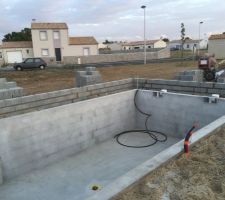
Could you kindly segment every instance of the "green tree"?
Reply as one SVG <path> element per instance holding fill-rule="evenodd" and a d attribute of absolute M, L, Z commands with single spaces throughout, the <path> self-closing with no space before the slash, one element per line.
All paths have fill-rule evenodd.
<path fill-rule="evenodd" d="M 185 28 L 184 23 L 181 23 L 181 56 L 183 59 L 183 55 L 185 40 L 186 40 L 185 35 Z"/>
<path fill-rule="evenodd" d="M 31 30 L 30 28 L 25 28 L 19 32 L 15 32 L 9 33 L 5 35 L 2 41 L 4 42 L 17 41 L 32 41 Z"/>
<path fill-rule="evenodd" d="M 109 41 L 107 38 L 104 43 L 103 41 L 103 44 L 110 44 L 115 43 L 113 41 Z"/>
<path fill-rule="evenodd" d="M 165 42 L 169 42 L 169 40 L 170 39 L 166 38 L 161 39 Z"/>

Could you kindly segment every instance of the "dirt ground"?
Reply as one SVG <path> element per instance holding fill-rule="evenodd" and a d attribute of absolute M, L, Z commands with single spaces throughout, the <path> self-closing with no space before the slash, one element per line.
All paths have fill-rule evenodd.
<path fill-rule="evenodd" d="M 16 81 L 18 85 L 25 89 L 26 94 L 33 94 L 46 92 L 64 89 L 71 88 L 75 86 L 75 73 L 77 69 L 67 68 L 49 68 L 43 71 L 39 70 L 25 70 L 21 72 L 13 71 L 0 71 L 0 77 L 7 78 L 8 81 Z M 197 69 L 197 62 L 188 61 L 186 62 L 162 63 L 142 65 L 117 66 L 113 67 L 105 67 L 97 68 L 102 75 L 104 81 L 109 81 L 123 79 L 133 77 L 143 77 L 157 79 L 172 79 L 178 72 L 191 69 Z"/>
<path fill-rule="evenodd" d="M 162 167 L 155 170 L 142 180 L 135 186 L 129 188 L 112 200 L 225 200 L 225 142 L 224 144 L 225 137 L 225 129 L 220 132 L 211 136 L 207 139 L 205 139 L 196 144 L 191 151 L 190 159 L 187 159 L 183 154 L 178 158 L 171 161 Z"/>

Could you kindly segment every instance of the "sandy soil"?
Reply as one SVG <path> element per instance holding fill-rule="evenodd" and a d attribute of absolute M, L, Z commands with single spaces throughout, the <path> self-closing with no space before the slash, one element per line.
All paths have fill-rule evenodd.
<path fill-rule="evenodd" d="M 225 129 L 220 132 L 211 136 L 207 139 L 205 139 L 196 144 L 191 151 L 190 159 L 187 159 L 183 154 L 178 158 L 171 161 L 162 167 L 155 170 L 147 176 L 136 185 L 126 190 L 113 200 L 224 200 L 225 198 Z"/>
<path fill-rule="evenodd" d="M 77 69 L 65 68 L 49 68 L 43 71 L 39 70 L 25 70 L 21 72 L 14 71 L 6 72 L 0 71 L 0 77 L 3 77 L 10 81 L 16 81 L 18 85 L 24 88 L 27 94 L 33 94 L 47 92 L 51 91 L 64 89 L 71 88 L 75 86 L 75 74 Z M 97 69 L 102 75 L 104 81 L 109 81 L 123 79 L 133 77 L 161 78 L 162 79 L 172 79 L 178 72 L 190 69 L 197 69 L 197 63 L 192 61 L 180 63 L 175 62 L 173 63 L 164 63 L 141 65 L 118 66 L 114 67 L 102 67 Z"/>

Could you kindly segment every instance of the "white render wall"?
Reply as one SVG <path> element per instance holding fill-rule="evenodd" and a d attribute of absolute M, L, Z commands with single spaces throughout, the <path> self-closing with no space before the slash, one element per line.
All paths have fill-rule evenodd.
<path fill-rule="evenodd" d="M 222 40 L 209 40 L 208 45 L 208 52 L 211 54 L 215 53 L 216 58 L 219 59 L 224 59 L 225 57 L 225 39 L 220 39 Z"/>
<path fill-rule="evenodd" d="M 161 40 L 158 41 L 154 43 L 154 48 L 163 48 L 167 47 L 167 43 Z"/>
<path fill-rule="evenodd" d="M 63 49 L 63 55 L 64 57 L 69 56 L 84 56 L 84 50 L 82 49 L 86 48 L 89 48 L 89 51 L 90 55 L 98 55 L 98 45 L 68 45 L 67 48 Z"/>
<path fill-rule="evenodd" d="M 64 29 L 61 30 L 55 30 L 61 32 L 60 33 L 60 44 L 62 60 L 63 60 L 63 57 L 70 56 L 83 56 L 83 49 L 85 48 L 89 48 L 90 50 L 90 54 L 93 55 L 98 55 L 98 45 L 69 45 L 69 37 L 68 30 Z M 42 31 L 47 31 L 47 36 L 48 40 L 44 41 L 41 41 L 39 37 L 39 32 L 42 30 L 32 30 L 32 36 L 34 52 L 34 56 L 37 57 L 43 57 L 42 54 L 41 50 L 44 49 L 49 49 L 49 55 L 45 57 L 48 58 L 48 57 L 52 58 L 55 57 L 55 49 L 54 45 L 53 32 L 54 30 L 44 30 Z"/>
<path fill-rule="evenodd" d="M 34 56 L 33 51 L 33 49 L 31 48 L 8 48 L 4 49 L 0 49 L 0 52 L 2 52 L 2 59 L 0 59 L 0 64 L 2 60 L 3 63 L 8 63 L 8 61 L 7 52 L 18 51 L 22 52 L 22 56 L 23 60 L 27 58 L 30 58 Z M 27 53 L 27 50 L 29 50 L 29 53 Z"/>
<path fill-rule="evenodd" d="M 47 40 L 41 41 L 43 40 L 40 40 L 39 32 L 42 31 L 42 30 L 36 30 L 36 29 L 31 31 L 32 33 L 32 39 L 33 45 L 34 57 L 43 57 L 45 56 L 42 56 L 42 49 L 48 49 L 49 51 L 49 55 L 45 57 L 56 57 L 55 56 L 55 52 L 53 40 L 53 30 L 43 30 L 47 32 Z M 61 35 L 61 30 L 60 33 Z"/>

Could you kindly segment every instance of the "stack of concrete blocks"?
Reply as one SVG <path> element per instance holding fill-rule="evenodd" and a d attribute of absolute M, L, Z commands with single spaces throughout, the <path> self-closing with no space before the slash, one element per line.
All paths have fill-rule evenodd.
<path fill-rule="evenodd" d="M 181 72 L 177 75 L 175 77 L 176 80 L 184 81 L 188 81 L 203 82 L 204 74 L 203 75 L 203 70 L 192 70 L 188 71 Z"/>
<path fill-rule="evenodd" d="M 76 85 L 77 87 L 81 87 L 89 85 L 93 85 L 99 83 L 103 82 L 102 81 L 102 78 L 100 73 L 97 70 L 96 72 L 96 67 L 87 67 L 86 66 L 85 71 L 77 71 L 76 76 Z"/>
<path fill-rule="evenodd" d="M 24 92 L 23 93 L 23 88 L 17 86 L 16 82 L 7 82 L 5 78 L 0 78 L 0 100 L 13 98 L 23 96 Z"/>

